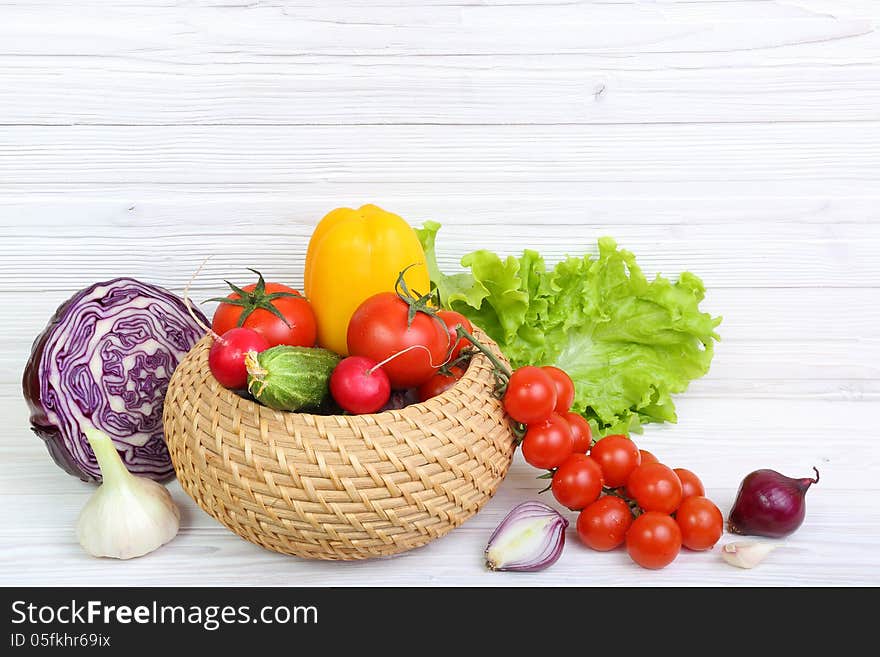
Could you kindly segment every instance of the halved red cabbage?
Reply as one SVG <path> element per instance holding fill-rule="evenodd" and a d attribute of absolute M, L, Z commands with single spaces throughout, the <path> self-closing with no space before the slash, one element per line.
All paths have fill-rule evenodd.
<path fill-rule="evenodd" d="M 118 278 L 93 285 L 79 292 L 59 307 L 46 328 L 35 340 L 23 377 L 23 391 L 30 408 L 32 430 L 44 440 L 54 461 L 67 472 L 85 481 L 100 481 L 100 470 L 82 429 L 83 423 L 89 423 L 110 435 L 128 469 L 133 473 L 161 481 L 171 478 L 174 472 L 163 435 L 162 407 L 169 380 L 179 361 L 205 333 L 189 314 L 182 300 L 163 288 L 128 278 Z M 207 324 L 203 315 L 194 308 L 197 316 Z"/>

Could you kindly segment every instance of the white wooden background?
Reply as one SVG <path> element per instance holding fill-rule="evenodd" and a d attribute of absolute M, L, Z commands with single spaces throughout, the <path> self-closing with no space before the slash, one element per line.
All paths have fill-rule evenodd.
<path fill-rule="evenodd" d="M 7 517 L 0 528 L 0 584 L 571 585 L 880 585 L 880 329 L 880 3 L 873 0 L 450 0 L 337 2 L 328 0 L 0 0 L 0 419 L 0 498 Z M 671 465 L 695 469 L 726 515 L 742 476 L 762 466 L 805 477 L 817 465 L 823 480 L 809 493 L 807 522 L 767 561 L 752 572 L 730 568 L 714 553 L 686 553 L 662 572 L 641 570 L 622 552 L 599 554 L 581 547 L 572 531 L 561 561 L 541 574 L 503 574 L 484 571 L 480 555 L 491 530 L 510 507 L 536 494 L 535 472 L 518 459 L 499 493 L 481 513 L 443 539 L 400 557 L 364 563 L 315 563 L 269 553 L 228 533 L 172 486 L 185 515 L 178 539 L 149 557 L 127 562 L 90 559 L 72 535 L 75 518 L 92 489 L 58 470 L 29 428 L 18 381 L 32 341 L 58 304 L 84 284 L 129 274 L 180 291 L 205 255 L 215 254 L 194 289 L 195 299 L 220 294 L 222 277 L 242 280 L 246 265 L 299 285 L 308 236 L 319 217 L 335 206 L 376 202 L 416 223 L 441 220 L 442 265 L 452 270 L 463 252 L 484 246 L 506 254 L 532 246 L 552 260 L 593 250 L 598 235 L 614 235 L 651 272 L 697 272 L 708 285 L 707 309 L 725 316 L 713 371 L 678 400 L 679 425 L 650 426 L 638 441 Z"/>

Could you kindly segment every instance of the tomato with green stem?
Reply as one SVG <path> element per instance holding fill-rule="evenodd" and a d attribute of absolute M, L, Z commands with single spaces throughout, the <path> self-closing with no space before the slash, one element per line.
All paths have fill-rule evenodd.
<path fill-rule="evenodd" d="M 446 360 L 449 344 L 449 336 L 444 323 L 437 318 L 421 310 L 396 292 L 383 292 L 368 298 L 355 311 L 350 320 L 347 333 L 347 343 L 350 354 L 367 358 L 379 363 L 387 374 L 394 390 L 417 387 L 432 377 Z"/>
<path fill-rule="evenodd" d="M 663 568 L 672 562 L 679 553 L 682 545 L 682 535 L 679 526 L 671 516 L 660 512 L 650 511 L 642 514 L 635 519 L 626 534 L 626 541 L 627 552 L 633 561 L 644 568 L 655 569 Z"/>
<path fill-rule="evenodd" d="M 274 282 L 266 282 L 260 272 L 250 268 L 258 277 L 258 282 L 241 288 L 227 281 L 233 292 L 226 297 L 218 297 L 207 300 L 220 302 L 212 319 L 212 331 L 221 336 L 233 328 L 246 328 L 254 330 L 265 338 L 270 347 L 282 345 L 313 347 L 317 338 L 317 324 L 315 314 L 309 301 L 293 288 Z"/>

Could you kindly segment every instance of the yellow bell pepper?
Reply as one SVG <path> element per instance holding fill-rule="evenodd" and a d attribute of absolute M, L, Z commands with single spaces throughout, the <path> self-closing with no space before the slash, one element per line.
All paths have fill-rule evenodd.
<path fill-rule="evenodd" d="M 382 292 L 393 291 L 400 272 L 412 265 L 403 278 L 412 293 L 426 294 L 429 290 L 430 282 L 423 250 L 414 231 L 405 220 L 374 205 L 364 205 L 358 209 L 338 208 L 327 214 L 319 223 L 310 239 L 305 264 L 304 289 L 316 315 L 319 345 L 344 355 L 348 355 L 347 330 L 350 318 L 361 303 L 369 297 Z"/>

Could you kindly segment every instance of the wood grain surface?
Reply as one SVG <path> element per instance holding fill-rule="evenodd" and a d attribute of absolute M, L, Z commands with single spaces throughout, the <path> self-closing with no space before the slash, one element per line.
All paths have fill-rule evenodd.
<path fill-rule="evenodd" d="M 0 344 L 0 416 L 5 420 L 0 499 L 13 517 L 0 530 L 0 584 L 229 585 L 625 585 L 880 585 L 880 457 L 874 425 L 880 409 L 880 7 L 874 0 L 751 0 L 568 2 L 552 0 L 371 0 L 357 3 L 320 0 L 0 0 L 0 297 L 4 338 Z M 694 271 L 707 285 L 706 309 L 725 318 L 712 371 L 677 399 L 678 424 L 648 427 L 636 440 L 670 464 L 696 470 L 726 515 L 743 475 L 764 466 L 802 477 L 817 465 L 823 479 L 809 494 L 807 523 L 760 567 L 747 572 L 724 565 L 718 553 L 684 553 L 662 572 L 639 569 L 620 551 L 601 555 L 582 547 L 571 529 L 561 561 L 539 574 L 486 572 L 480 557 L 489 533 L 512 505 L 537 496 L 536 472 L 518 458 L 498 494 L 482 512 L 445 538 L 399 557 L 355 564 L 311 562 L 269 553 L 233 535 L 197 508 L 175 483 L 170 489 L 184 511 L 180 536 L 154 554 L 126 563 L 88 558 L 77 545 L 72 526 L 92 488 L 60 472 L 30 429 L 18 382 L 32 342 L 58 304 L 84 285 L 119 275 L 133 275 L 180 292 L 205 258 L 211 256 L 191 288 L 195 301 L 222 293 L 222 278 L 246 278 L 249 265 L 299 286 L 307 240 L 316 222 L 334 206 L 380 203 L 414 223 L 440 221 L 440 265 L 453 271 L 464 253 L 483 247 L 505 254 L 536 248 L 552 263 L 568 254 L 594 253 L 597 236 L 612 235 L 653 275 Z"/>

